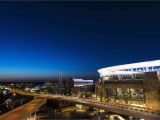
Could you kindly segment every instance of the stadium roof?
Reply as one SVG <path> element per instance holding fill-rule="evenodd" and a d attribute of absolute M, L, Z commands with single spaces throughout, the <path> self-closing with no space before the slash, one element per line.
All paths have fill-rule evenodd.
<path fill-rule="evenodd" d="M 107 74 L 120 73 L 124 74 L 124 71 L 123 70 L 127 69 L 142 68 L 146 68 L 156 66 L 160 66 L 160 60 L 155 60 L 151 61 L 142 62 L 127 64 L 114 66 L 103 68 L 98 70 L 98 72 L 102 75 L 103 74 Z M 129 71 L 127 72 L 126 70 L 125 73 L 132 73 Z"/>

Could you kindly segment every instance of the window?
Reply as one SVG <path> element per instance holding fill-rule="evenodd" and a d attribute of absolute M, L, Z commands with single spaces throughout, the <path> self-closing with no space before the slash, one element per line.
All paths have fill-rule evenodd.
<path fill-rule="evenodd" d="M 153 72 L 154 71 L 160 70 L 160 66 L 154 66 L 153 68 Z"/>

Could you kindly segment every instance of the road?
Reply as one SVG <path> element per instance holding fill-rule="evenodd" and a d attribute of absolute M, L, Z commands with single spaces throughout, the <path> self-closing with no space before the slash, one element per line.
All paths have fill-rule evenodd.
<path fill-rule="evenodd" d="M 128 106 L 119 105 L 108 103 L 96 101 L 94 101 L 86 99 L 79 99 L 78 97 L 68 96 L 57 95 L 49 94 L 42 94 L 30 93 L 26 93 L 22 91 L 15 91 L 13 92 L 18 92 L 20 94 L 30 95 L 35 96 L 42 97 L 50 99 L 56 99 L 61 101 L 65 101 L 69 102 L 78 103 L 94 107 L 107 110 L 108 111 L 115 112 L 115 113 L 127 115 L 140 118 L 144 118 L 146 120 L 160 120 L 160 115 L 157 113 L 144 109 L 136 107 Z"/>
<path fill-rule="evenodd" d="M 13 109 L 13 110 L 1 115 L 0 118 L 0 120 L 21 120 L 25 119 L 30 115 L 36 111 L 37 111 L 37 109 L 41 107 L 46 101 L 46 98 L 36 97 L 32 100 L 32 101 L 21 106 L 15 109 Z"/>

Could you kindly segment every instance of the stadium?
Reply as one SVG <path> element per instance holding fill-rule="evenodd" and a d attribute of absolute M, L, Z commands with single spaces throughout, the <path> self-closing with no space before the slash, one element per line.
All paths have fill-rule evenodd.
<path fill-rule="evenodd" d="M 97 81 L 95 87 L 96 94 L 97 98 L 97 100 L 101 101 L 110 102 L 114 102 L 118 104 L 124 104 L 130 106 L 136 106 L 154 110 L 156 111 L 160 111 L 160 78 L 159 80 L 160 72 L 160 60 L 155 60 L 151 61 L 142 62 L 127 64 L 114 66 L 102 68 L 98 70 L 100 77 Z"/>

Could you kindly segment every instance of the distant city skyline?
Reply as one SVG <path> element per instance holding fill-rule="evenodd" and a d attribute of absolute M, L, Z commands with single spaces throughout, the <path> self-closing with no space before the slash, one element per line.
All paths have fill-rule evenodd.
<path fill-rule="evenodd" d="M 57 77 L 59 72 L 63 72 L 63 77 L 96 78 L 99 76 L 97 70 L 104 67 L 123 64 L 160 59 L 159 51 L 160 37 L 160 3 L 154 2 L 1 2 L 0 5 L 0 68 L 0 78 L 35 78 L 51 78 L 55 76 Z"/>

